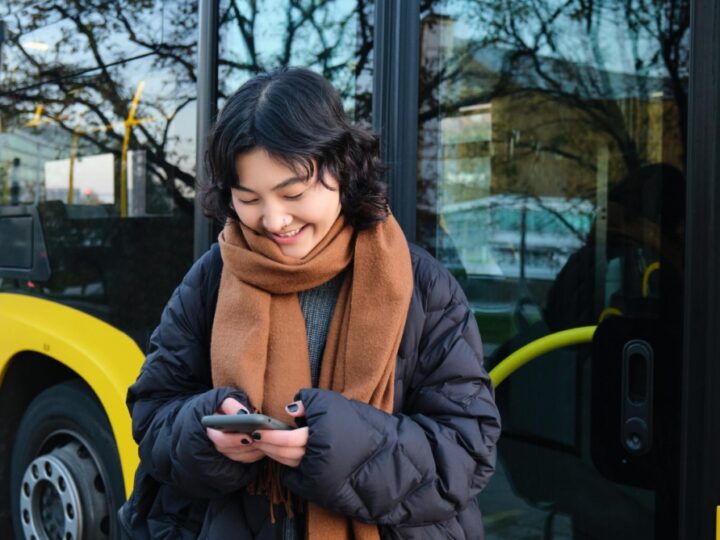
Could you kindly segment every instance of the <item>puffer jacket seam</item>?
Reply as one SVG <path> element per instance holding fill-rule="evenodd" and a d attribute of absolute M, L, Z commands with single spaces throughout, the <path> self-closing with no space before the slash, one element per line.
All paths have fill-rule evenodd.
<path fill-rule="evenodd" d="M 366 459 L 362 460 L 348 475 L 347 479 L 342 482 L 339 486 L 345 485 L 349 485 L 360 499 L 362 500 L 352 481 L 357 478 L 358 472 L 383 453 L 384 449 L 383 441 L 384 441 L 388 438 L 384 435 L 382 440 Z M 368 428 L 374 431 L 379 431 L 376 427 L 369 422 L 366 418 L 358 414 L 359 419 L 368 426 Z M 367 509 L 368 508 L 363 501 L 363 503 Z"/>

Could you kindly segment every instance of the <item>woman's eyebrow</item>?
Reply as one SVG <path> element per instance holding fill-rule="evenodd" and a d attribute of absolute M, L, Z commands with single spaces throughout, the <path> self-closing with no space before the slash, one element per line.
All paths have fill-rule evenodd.
<path fill-rule="evenodd" d="M 270 191 L 276 191 L 298 183 L 302 183 L 306 182 L 309 178 L 296 176 L 287 179 L 274 186 Z M 233 188 L 244 192 L 255 193 L 254 191 L 239 184 Z"/>
<path fill-rule="evenodd" d="M 301 177 L 295 176 L 297 177 L 292 177 L 285 180 L 274 186 L 270 191 L 276 191 L 288 187 L 297 183 L 304 183 L 309 179 L 305 177 Z"/>

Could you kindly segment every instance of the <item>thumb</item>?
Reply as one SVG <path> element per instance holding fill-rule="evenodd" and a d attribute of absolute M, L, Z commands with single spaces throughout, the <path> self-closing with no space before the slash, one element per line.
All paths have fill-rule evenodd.
<path fill-rule="evenodd" d="M 298 400 L 293 402 L 289 404 L 285 407 L 288 414 L 294 418 L 303 417 L 305 416 L 305 410 L 302 401 Z"/>

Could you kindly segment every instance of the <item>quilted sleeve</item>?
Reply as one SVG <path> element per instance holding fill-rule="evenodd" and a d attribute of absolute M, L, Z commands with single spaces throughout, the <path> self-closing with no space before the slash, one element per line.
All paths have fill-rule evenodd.
<path fill-rule="evenodd" d="M 214 413 L 225 398 L 231 396 L 248 405 L 244 392 L 231 388 L 212 388 L 209 355 L 209 344 L 212 310 L 208 304 L 214 281 L 211 277 L 213 267 L 221 264 L 216 247 L 196 263 L 173 294 L 162 315 L 160 324 L 152 335 L 147 359 L 137 380 L 129 389 L 127 402 L 132 417 L 133 435 L 138 444 L 141 461 L 148 473 L 160 482 L 168 484 L 193 497 L 214 497 L 242 488 L 255 478 L 257 467 L 229 460 L 215 449 L 200 421 L 203 415 Z"/>

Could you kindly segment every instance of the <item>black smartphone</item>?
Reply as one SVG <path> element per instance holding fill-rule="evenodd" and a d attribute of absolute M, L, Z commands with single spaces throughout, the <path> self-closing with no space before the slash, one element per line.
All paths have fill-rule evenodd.
<path fill-rule="evenodd" d="M 218 415 L 209 415 L 202 418 L 201 422 L 204 427 L 216 429 L 224 432 L 237 433 L 250 433 L 257 430 L 267 429 L 276 430 L 290 430 L 296 428 L 263 414 L 240 414 L 230 415 L 220 414 Z"/>

